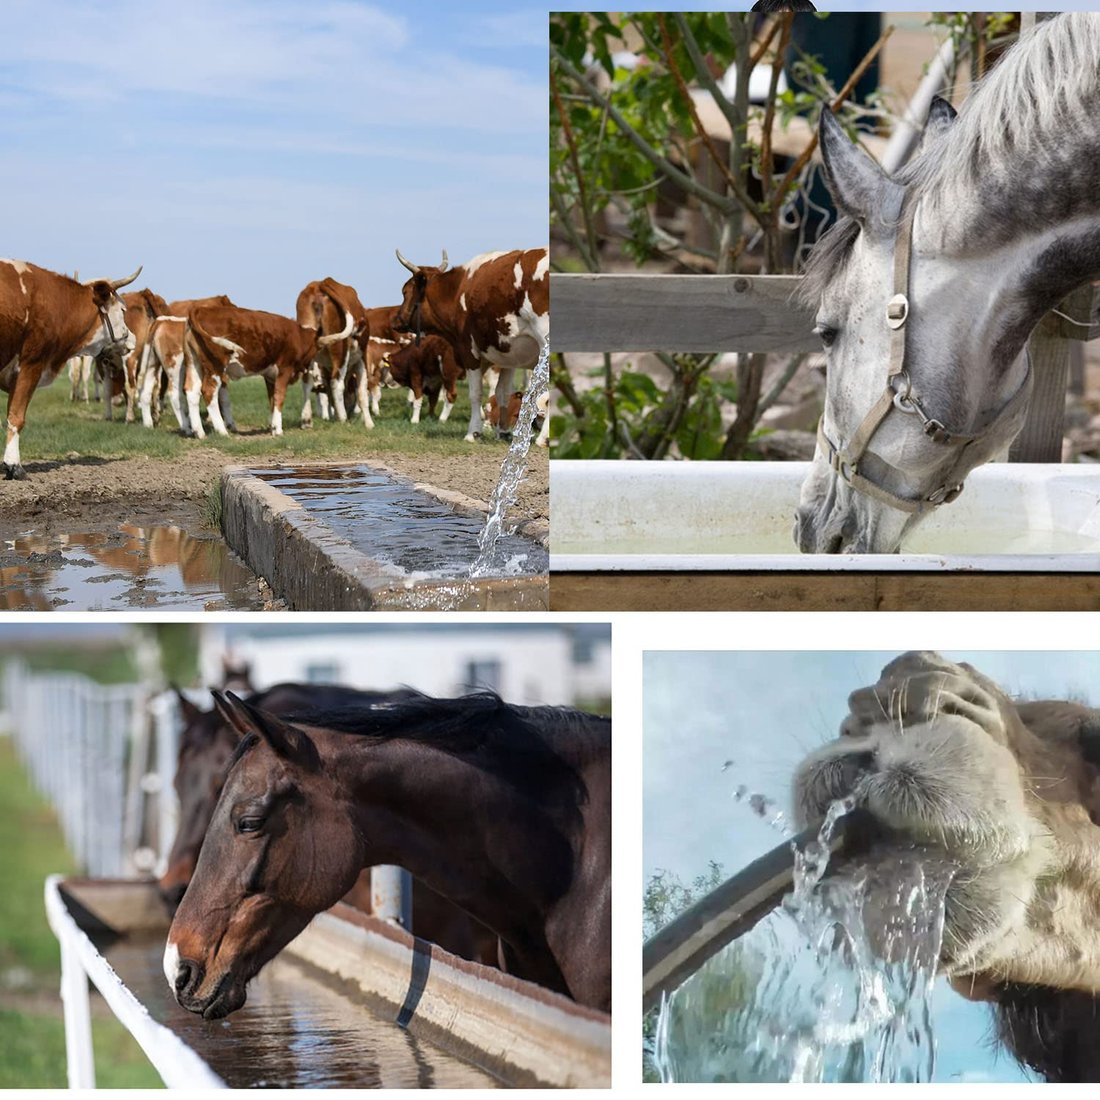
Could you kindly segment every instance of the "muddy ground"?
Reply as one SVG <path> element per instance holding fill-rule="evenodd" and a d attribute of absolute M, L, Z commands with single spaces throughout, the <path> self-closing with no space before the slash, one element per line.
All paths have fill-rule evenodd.
<path fill-rule="evenodd" d="M 202 522 L 206 497 L 226 465 L 236 464 L 214 450 L 189 452 L 186 461 L 145 458 L 108 458 L 76 457 L 67 461 L 27 462 L 27 480 L 0 482 L 0 539 L 10 539 L 30 529 L 41 535 L 74 530 L 87 531 L 113 529 L 120 521 L 140 525 L 173 523 L 192 528 Z M 347 462 L 376 462 L 410 478 L 465 494 L 481 502 L 489 501 L 507 450 L 478 444 L 466 455 L 413 455 L 384 451 Z M 526 477 L 512 518 L 549 518 L 549 465 L 546 450 L 532 448 Z M 286 463 L 249 461 L 248 466 L 282 465 Z"/>

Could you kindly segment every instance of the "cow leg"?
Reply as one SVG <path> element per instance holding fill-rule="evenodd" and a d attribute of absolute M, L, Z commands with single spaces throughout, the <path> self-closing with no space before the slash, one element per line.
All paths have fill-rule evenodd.
<path fill-rule="evenodd" d="M 380 415 L 380 404 L 381 382 L 377 378 L 370 387 L 370 400 L 374 415 Z"/>
<path fill-rule="evenodd" d="M 135 349 L 124 357 L 123 364 L 126 401 L 125 423 L 132 423 L 135 417 L 139 394 L 138 389 L 138 379 L 140 359 L 139 348 Z"/>
<path fill-rule="evenodd" d="M 466 442 L 474 442 L 480 437 L 482 429 L 482 409 L 481 405 L 482 391 L 482 369 L 476 368 L 469 371 L 467 377 L 468 387 L 471 406 L 471 413 Z"/>
<path fill-rule="evenodd" d="M 334 367 L 332 383 L 333 399 L 333 404 L 336 420 L 340 422 L 346 422 L 347 416 L 344 398 L 346 375 L 351 357 L 350 343 L 338 368 Z"/>
<path fill-rule="evenodd" d="M 303 402 L 300 423 L 300 427 L 304 429 L 312 428 L 313 424 L 312 396 L 313 384 L 313 364 L 302 376 L 302 388 Z"/>
<path fill-rule="evenodd" d="M 226 425 L 231 432 L 237 433 L 237 426 L 234 419 L 230 397 L 227 383 L 219 387 L 218 394 L 218 398 L 219 410 L 223 418 Z"/>
<path fill-rule="evenodd" d="M 549 441 L 550 419 L 549 394 L 547 393 L 539 401 L 536 408 L 543 418 L 541 428 L 535 442 L 536 446 L 543 447 L 547 447 Z"/>
<path fill-rule="evenodd" d="M 269 388 L 271 395 L 271 432 L 274 437 L 283 435 L 282 418 L 282 409 L 290 378 L 290 374 L 280 369 L 272 388 L 269 382 Z"/>
<path fill-rule="evenodd" d="M 153 356 L 152 342 L 148 342 L 144 348 L 138 377 L 139 387 L 139 403 L 143 426 L 147 428 L 154 428 L 155 420 L 153 413 L 153 404 L 156 399 L 155 389 L 159 376 L 159 371 L 152 362 Z"/>
<path fill-rule="evenodd" d="M 445 379 L 445 393 L 444 406 L 439 418 L 441 424 L 445 422 L 449 419 L 450 413 L 454 406 L 457 394 L 456 392 L 457 378 L 453 375 Z"/>
<path fill-rule="evenodd" d="M 229 432 L 222 415 L 220 404 L 219 392 L 224 384 L 221 378 L 213 374 L 203 379 L 202 396 L 206 406 L 212 429 L 221 436 L 228 436 Z"/>
<path fill-rule="evenodd" d="M 371 414 L 370 382 L 365 364 L 358 381 L 358 402 L 365 429 L 373 429 L 374 423 Z"/>
<path fill-rule="evenodd" d="M 19 371 L 9 395 L 8 407 L 6 444 L 3 459 L 4 477 L 9 480 L 24 480 L 27 475 L 21 464 L 20 447 L 20 434 L 24 426 L 27 406 L 44 369 L 41 365 L 24 363 L 20 365 Z"/>
<path fill-rule="evenodd" d="M 496 389 L 496 395 L 499 414 L 499 438 L 510 442 L 511 437 L 510 408 L 511 397 L 513 390 L 514 368 L 506 367 L 501 367 L 499 371 Z"/>
<path fill-rule="evenodd" d="M 190 434 L 199 439 L 204 439 L 206 434 L 202 422 L 200 411 L 200 400 L 203 388 L 202 380 L 197 368 L 185 360 L 183 369 L 184 383 Z"/>

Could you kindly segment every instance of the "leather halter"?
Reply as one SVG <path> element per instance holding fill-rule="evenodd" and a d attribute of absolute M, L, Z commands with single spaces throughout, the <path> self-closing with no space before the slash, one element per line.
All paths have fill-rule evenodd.
<path fill-rule="evenodd" d="M 835 446 L 826 435 L 823 415 L 818 425 L 818 444 L 832 469 L 854 490 L 903 511 L 919 515 L 957 499 L 964 487 L 964 471 L 968 447 L 989 435 L 997 425 L 1015 415 L 1030 395 L 1031 363 L 1028 356 L 1026 374 L 1019 388 L 981 432 L 970 434 L 950 430 L 940 421 L 928 415 L 905 367 L 905 327 L 911 309 L 908 296 L 913 227 L 917 203 L 912 203 L 902 217 L 895 240 L 894 259 L 894 294 L 887 304 L 886 322 L 891 330 L 889 369 L 884 391 L 856 429 L 847 445 Z M 958 456 L 939 487 L 921 499 L 901 497 L 860 473 L 859 465 L 875 433 L 893 410 L 918 417 L 925 435 L 937 443 L 960 447 Z M 879 458 L 883 465 L 897 469 Z"/>

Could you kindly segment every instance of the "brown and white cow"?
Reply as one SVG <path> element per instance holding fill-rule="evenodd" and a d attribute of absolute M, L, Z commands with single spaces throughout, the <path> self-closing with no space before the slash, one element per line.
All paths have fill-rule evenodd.
<path fill-rule="evenodd" d="M 0 260 L 0 388 L 9 393 L 6 444 L 2 462 L 7 480 L 25 478 L 20 456 L 19 437 L 25 423 L 27 406 L 36 387 L 51 384 L 70 357 L 85 354 L 96 356 L 111 348 L 124 353 L 132 348 L 132 338 L 124 320 L 124 305 L 117 291 L 137 279 L 141 268 L 128 278 L 115 280 L 99 279 L 82 282 L 23 261 Z"/>
<path fill-rule="evenodd" d="M 299 294 L 296 303 L 296 315 L 299 324 L 326 336 L 342 333 L 350 316 L 355 322 L 350 336 L 343 336 L 320 348 L 315 362 L 321 385 L 318 397 L 323 419 L 330 419 L 333 414 L 338 421 L 346 421 L 345 389 L 348 376 L 363 362 L 370 331 L 368 312 L 362 304 L 354 288 L 328 277 L 309 283 Z M 308 373 L 304 384 L 303 427 L 309 427 L 312 421 L 312 408 L 310 396 L 311 381 Z M 366 429 L 374 426 L 367 403 L 362 403 L 361 413 Z"/>
<path fill-rule="evenodd" d="M 150 330 L 158 317 L 169 312 L 168 306 L 164 299 L 146 287 L 139 291 L 121 295 L 125 308 L 125 322 L 134 338 L 134 347 L 125 357 L 124 385 L 126 397 L 126 409 L 125 420 L 128 424 L 134 420 L 139 392 L 138 386 L 140 369 L 145 346 Z M 112 420 L 112 401 L 107 401 L 105 409 L 105 419 Z"/>
<path fill-rule="evenodd" d="M 185 342 L 186 323 L 192 309 L 202 306 L 234 305 L 225 294 L 195 299 L 177 300 L 167 304 L 162 315 L 158 316 L 148 332 L 141 360 L 138 378 L 139 398 L 143 425 L 149 429 L 158 424 L 162 402 L 161 387 L 162 379 L 174 414 L 181 431 L 190 435 L 191 429 L 186 407 L 181 406 L 180 396 L 186 359 Z M 219 398 L 225 393 L 225 400 L 220 402 L 220 409 L 227 424 L 233 428 L 232 412 L 228 402 L 228 391 L 219 391 Z"/>
<path fill-rule="evenodd" d="M 188 370 L 185 386 L 192 428 L 199 438 L 205 437 L 199 414 L 199 397 L 206 402 L 212 426 L 219 435 L 229 434 L 218 404 L 218 394 L 230 379 L 252 374 L 262 375 L 267 383 L 271 412 L 271 432 L 277 436 L 282 434 L 282 407 L 289 384 L 307 372 L 319 351 L 349 337 L 354 327 L 354 319 L 348 314 L 344 330 L 325 336 L 282 315 L 232 306 L 206 306 L 192 309 L 186 332 L 187 353 L 198 372 Z"/>
<path fill-rule="evenodd" d="M 548 248 L 484 253 L 453 269 L 449 269 L 445 250 L 440 267 L 415 266 L 397 252 L 398 259 L 412 274 L 403 287 L 403 302 L 393 324 L 399 330 L 442 335 L 454 345 L 459 361 L 467 372 L 471 405 L 471 418 L 466 440 L 475 441 L 482 429 L 481 391 L 483 370 L 494 365 L 500 372 L 496 394 L 502 408 L 513 389 L 513 370 L 531 368 L 537 363 L 541 348 L 549 340 L 549 267 Z M 509 424 L 504 423 L 501 431 L 506 434 Z"/>
<path fill-rule="evenodd" d="M 446 395 L 443 409 L 438 420 L 446 423 L 455 402 L 457 381 L 465 375 L 465 371 L 457 361 L 451 344 L 441 336 L 427 335 L 418 344 L 414 342 L 391 353 L 388 358 L 392 378 L 398 385 L 407 386 L 411 392 L 412 414 L 411 423 L 419 424 L 424 395 L 428 396 L 430 414 L 434 416 L 440 391 L 445 389 Z"/>
<path fill-rule="evenodd" d="M 391 356 L 414 339 L 409 333 L 399 332 L 394 326 L 394 320 L 401 307 L 397 306 L 368 308 L 367 312 L 370 334 L 364 359 L 364 366 L 358 380 L 358 394 L 360 403 L 366 403 L 369 397 L 372 412 L 376 417 L 380 412 L 380 399 L 381 389 L 389 370 Z"/>

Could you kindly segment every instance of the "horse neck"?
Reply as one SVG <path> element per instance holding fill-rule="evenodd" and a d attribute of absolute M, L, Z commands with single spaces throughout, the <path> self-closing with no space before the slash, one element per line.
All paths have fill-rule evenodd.
<path fill-rule="evenodd" d="M 573 823 L 564 820 L 559 806 L 520 796 L 510 785 L 487 770 L 428 746 L 400 739 L 377 741 L 341 735 L 329 771 L 340 776 L 360 832 L 368 845 L 363 865 L 400 864 L 423 882 L 464 909 L 505 939 L 524 944 L 541 924 L 557 898 L 568 888 L 575 854 L 575 834 L 581 827 L 579 810 Z"/>

